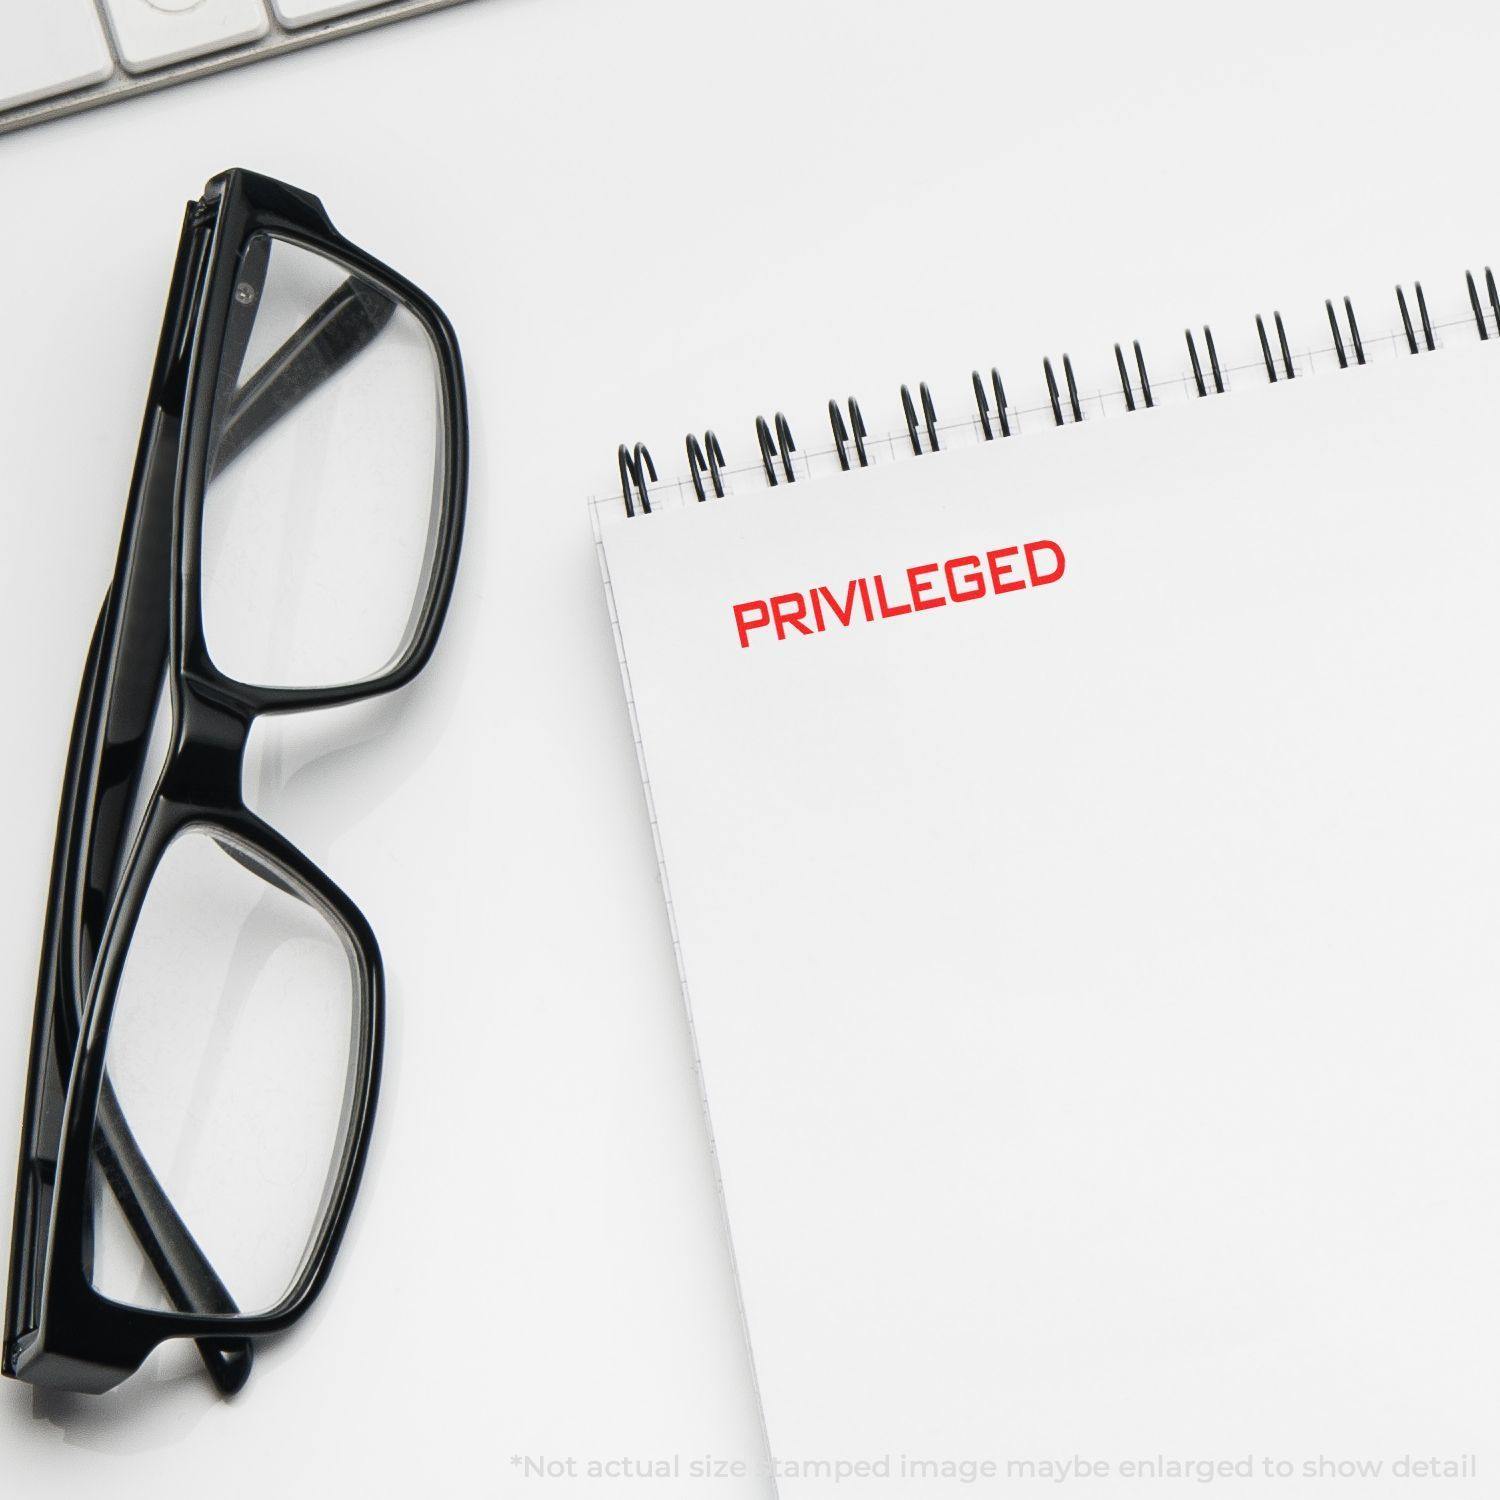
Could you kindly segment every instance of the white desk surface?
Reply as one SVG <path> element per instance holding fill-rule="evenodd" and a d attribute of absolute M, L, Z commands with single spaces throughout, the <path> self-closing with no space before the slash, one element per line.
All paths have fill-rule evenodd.
<path fill-rule="evenodd" d="M 941 410 L 966 405 L 969 368 L 998 363 L 1013 388 L 1039 388 L 1041 355 L 1071 351 L 1086 387 L 1113 384 L 1112 342 L 1140 336 L 1157 379 L 1181 373 L 1182 326 L 1211 322 L 1226 361 L 1255 356 L 1253 314 L 1281 308 L 1295 343 L 1324 343 L 1322 298 L 1350 293 L 1369 334 L 1395 323 L 1392 283 L 1422 277 L 1438 317 L 1463 314 L 1462 269 L 1500 255 L 1492 99 L 1500 15 L 1488 4 L 990 5 L 793 0 L 711 8 L 681 0 L 481 0 L 425 19 L 0 140 L 0 487 L 6 520 L 0 629 L 9 645 L 0 916 L 0 1150 L 13 1151 L 58 780 L 83 652 L 111 562 L 182 205 L 224 166 L 247 165 L 318 192 L 341 230 L 430 290 L 452 316 L 465 350 L 473 418 L 472 523 L 455 612 L 434 668 L 400 703 L 344 725 L 349 752 L 292 780 L 260 806 L 356 896 L 380 935 L 391 971 L 393 1020 L 376 1148 L 338 1271 L 314 1314 L 263 1353 L 242 1397 L 221 1403 L 187 1358 L 172 1354 L 102 1401 L 0 1390 L 0 1460 L 10 1495 L 375 1494 L 765 1496 L 763 1480 L 589 1481 L 588 1458 L 757 1457 L 761 1445 L 644 806 L 583 497 L 611 485 L 615 443 L 643 438 L 675 473 L 685 430 L 714 426 L 739 462 L 753 453 L 753 415 L 778 409 L 821 447 L 827 397 L 856 392 L 873 427 L 895 426 L 899 382 L 929 379 Z M 469 694 L 499 689 L 508 704 L 487 744 L 462 744 L 450 730 Z M 512 1455 L 577 1461 L 579 1478 L 525 1478 Z"/>

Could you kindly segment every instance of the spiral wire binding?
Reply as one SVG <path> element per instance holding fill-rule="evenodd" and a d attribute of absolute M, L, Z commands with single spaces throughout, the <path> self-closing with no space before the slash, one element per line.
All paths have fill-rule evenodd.
<path fill-rule="evenodd" d="M 1425 346 L 1428 351 L 1434 351 L 1436 347 L 1433 331 L 1422 286 L 1418 280 L 1414 285 Z M 1404 290 L 1399 284 L 1396 288 L 1397 300 L 1410 353 L 1417 354 L 1419 350 Z"/>
<path fill-rule="evenodd" d="M 1192 333 L 1189 328 L 1185 333 L 1185 337 L 1191 361 L 1194 382 L 1199 398 L 1203 397 L 1207 394 L 1197 350 L 1193 338 Z"/>
<path fill-rule="evenodd" d="M 1257 314 L 1255 321 L 1265 367 L 1270 382 L 1275 383 L 1278 377 L 1264 321 L 1261 316 Z M 1280 313 L 1276 311 L 1273 315 L 1283 362 L 1285 378 L 1289 380 L 1294 378 L 1295 374 L 1284 324 Z"/>
<path fill-rule="evenodd" d="M 1489 335 L 1473 273 L 1466 270 L 1465 275 L 1467 289 L 1479 334 L 1482 341 L 1488 341 Z M 1490 268 L 1486 267 L 1484 273 L 1488 298 L 1497 323 L 1497 335 L 1500 335 L 1500 296 L 1497 292 L 1495 276 Z"/>
<path fill-rule="evenodd" d="M 903 384 L 899 391 L 909 438 L 915 456 L 921 456 L 923 452 L 919 435 L 917 411 L 909 386 Z M 927 452 L 939 452 L 936 410 L 927 382 L 921 382 L 919 388 L 921 408 L 930 447 Z"/>
<path fill-rule="evenodd" d="M 990 417 L 991 410 L 982 379 L 978 370 L 973 370 L 971 378 L 983 434 L 985 441 L 994 441 L 995 432 Z M 1011 428 L 1008 416 L 1006 398 L 1002 381 L 997 368 L 991 367 L 991 380 L 995 398 L 995 412 L 1002 438 L 1011 436 Z"/>
<path fill-rule="evenodd" d="M 786 482 L 794 484 L 796 477 L 791 457 L 796 448 L 788 421 L 779 410 L 774 417 L 774 438 L 771 427 L 761 415 L 756 418 L 756 433 L 762 461 L 770 487 L 775 487 L 778 483 L 774 462 L 779 453 Z"/>
<path fill-rule="evenodd" d="M 715 433 L 711 429 L 704 432 L 702 444 L 694 434 L 688 434 L 685 440 L 690 475 L 697 499 L 701 504 L 707 497 L 701 477 L 705 471 L 709 474 L 715 498 L 723 498 L 725 494 L 721 471 L 725 461 L 721 445 Z"/>
<path fill-rule="evenodd" d="M 656 482 L 657 474 L 650 454 L 643 443 L 637 443 L 632 451 L 623 444 L 619 445 L 618 456 L 621 485 L 627 517 L 633 517 L 635 513 L 631 497 L 631 485 L 635 488 L 643 513 L 650 514 L 651 510 L 649 495 L 643 475 L 643 465 L 652 482 Z"/>
<path fill-rule="evenodd" d="M 1120 343 L 1116 343 L 1113 348 L 1120 377 L 1122 391 L 1128 412 L 1136 411 L 1136 404 L 1126 363 Z M 1149 409 L 1155 406 L 1139 339 L 1132 344 L 1141 386 L 1144 407 Z"/>
<path fill-rule="evenodd" d="M 1215 394 L 1224 394 L 1226 388 L 1224 382 L 1211 329 L 1205 324 L 1202 330 L 1206 348 L 1209 358 Z M 1191 361 L 1197 394 L 1202 398 L 1208 394 L 1194 339 L 1191 330 L 1187 329 L 1184 333 Z"/>
<path fill-rule="evenodd" d="M 787 417 L 779 410 L 769 422 L 762 415 L 755 418 L 756 444 L 767 487 L 796 482 L 796 443 Z M 870 436 L 858 401 L 851 395 L 842 403 L 830 399 L 827 409 L 839 470 L 871 466 Z M 1010 406 L 998 367 L 990 367 L 988 383 L 977 368 L 970 373 L 978 432 L 984 443 L 1013 436 L 1016 408 Z M 710 430 L 685 437 L 690 482 L 698 502 L 725 497 L 726 456 L 717 434 Z M 942 450 L 936 404 L 928 383 L 919 382 L 915 397 L 909 385 L 899 387 L 906 443 L 916 457 Z M 653 512 L 648 483 L 658 482 L 650 450 L 639 444 L 618 446 L 620 489 L 627 517 Z M 1084 406 L 1071 356 L 1061 356 L 1062 383 L 1049 356 L 1042 361 L 1048 400 L 1042 408 L 1058 427 L 1085 421 Z M 1269 382 L 1296 379 L 1298 372 L 1283 314 L 1274 310 L 1269 328 L 1263 315 L 1254 316 L 1262 367 Z M 1226 392 L 1227 386 L 1212 330 L 1206 323 L 1201 329 L 1202 351 L 1191 327 L 1183 331 L 1192 373 L 1186 382 L 1199 398 Z M 1127 414 L 1157 406 L 1140 340 L 1130 346 L 1135 371 L 1122 343 L 1112 346 L 1120 393 Z M 1343 324 L 1333 298 L 1325 299 L 1324 309 L 1339 370 L 1367 364 L 1367 352 L 1350 296 L 1342 296 Z M 1395 288 L 1405 352 L 1412 354 L 1437 350 L 1436 333 L 1422 283 L 1412 282 L 1416 316 L 1402 284 Z M 1490 266 L 1483 270 L 1483 293 L 1475 273 L 1465 271 L 1466 297 L 1480 341 L 1488 342 L 1492 332 L 1500 341 L 1500 287 Z"/>
<path fill-rule="evenodd" d="M 1055 424 L 1062 427 L 1065 421 L 1061 404 L 1058 385 L 1050 358 L 1044 358 L 1043 368 Z M 1065 353 L 1062 358 L 1065 380 L 1068 390 L 1069 404 L 1075 424 L 1084 420 L 1075 377 L 1070 356 Z"/>
<path fill-rule="evenodd" d="M 1348 360 L 1332 299 L 1325 299 L 1325 308 L 1333 339 L 1335 352 L 1341 369 L 1348 369 Z M 1351 300 L 1346 295 L 1343 300 L 1351 342 L 1358 365 L 1362 366 L 1367 362 Z"/>
<path fill-rule="evenodd" d="M 865 445 L 867 429 L 857 400 L 851 396 L 847 400 L 849 419 L 847 427 L 836 400 L 830 399 L 828 406 L 830 421 L 841 470 L 847 473 L 850 468 L 847 449 L 851 431 L 858 461 L 861 468 L 869 466 Z"/>

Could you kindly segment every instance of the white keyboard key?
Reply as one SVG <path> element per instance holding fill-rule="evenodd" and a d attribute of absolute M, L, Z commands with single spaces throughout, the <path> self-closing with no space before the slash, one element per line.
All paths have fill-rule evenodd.
<path fill-rule="evenodd" d="M 278 20 L 287 28 L 300 28 L 331 18 L 371 8 L 383 0 L 271 0 Z"/>
<path fill-rule="evenodd" d="M 267 34 L 270 24 L 262 0 L 103 0 L 122 63 L 129 72 L 140 73 L 259 39 Z"/>
<path fill-rule="evenodd" d="M 0 5 L 0 111 L 105 80 L 113 71 L 113 62 L 92 0 L 4 0 Z"/>

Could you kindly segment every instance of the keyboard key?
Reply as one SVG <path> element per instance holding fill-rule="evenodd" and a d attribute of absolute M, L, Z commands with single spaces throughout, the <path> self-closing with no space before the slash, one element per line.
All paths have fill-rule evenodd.
<path fill-rule="evenodd" d="M 113 61 L 92 0 L 6 0 L 0 8 L 0 111 L 105 80 L 113 71 Z"/>
<path fill-rule="evenodd" d="M 270 24 L 262 0 L 104 0 L 121 61 L 129 72 L 140 73 L 259 39 L 267 34 Z"/>
<path fill-rule="evenodd" d="M 300 28 L 320 21 L 371 8 L 383 0 L 271 0 L 278 19 L 288 28 Z"/>

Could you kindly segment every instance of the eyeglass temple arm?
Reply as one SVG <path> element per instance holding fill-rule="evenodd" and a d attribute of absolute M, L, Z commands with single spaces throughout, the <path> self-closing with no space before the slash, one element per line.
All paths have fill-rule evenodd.
<path fill-rule="evenodd" d="M 128 1126 L 113 1089 L 106 1078 L 100 1101 L 95 1155 L 120 1209 L 173 1305 L 181 1311 L 232 1316 L 240 1310 L 159 1183 Z M 251 1342 L 246 1338 L 202 1339 L 195 1341 L 204 1364 L 218 1389 L 229 1395 L 244 1387 L 253 1363 Z"/>
<path fill-rule="evenodd" d="M 212 480 L 258 438 L 337 372 L 344 368 L 375 340 L 393 317 L 397 304 L 367 281 L 351 276 L 332 293 L 251 377 L 239 391 L 234 390 L 260 293 L 248 253 L 237 286 L 248 291 L 246 304 L 236 301 L 226 331 L 220 370 L 219 401 L 229 400 L 227 418 L 220 424 L 210 458 L 208 478 Z M 263 262 L 257 273 L 263 282 Z"/>

